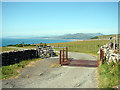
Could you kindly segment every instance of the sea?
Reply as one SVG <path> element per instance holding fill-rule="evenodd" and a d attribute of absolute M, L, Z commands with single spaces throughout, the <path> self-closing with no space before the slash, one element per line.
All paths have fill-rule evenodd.
<path fill-rule="evenodd" d="M 32 38 L 26 39 L 22 39 L 8 38 L 2 38 L 2 45 L 0 46 L 4 46 L 11 45 L 20 44 L 24 42 L 24 44 L 38 44 L 42 42 L 43 43 L 55 43 L 68 42 L 74 41 L 75 40 L 71 40 L 57 39 L 32 39 L 34 38 L 30 39 Z"/>

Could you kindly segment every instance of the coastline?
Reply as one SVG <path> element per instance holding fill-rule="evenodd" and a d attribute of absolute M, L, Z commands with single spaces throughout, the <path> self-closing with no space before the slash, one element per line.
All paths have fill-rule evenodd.
<path fill-rule="evenodd" d="M 68 42 L 81 41 L 91 41 L 104 40 L 110 40 L 108 39 L 84 39 L 86 40 L 80 39 L 64 39 L 50 38 L 32 38 L 26 39 L 20 38 L 22 39 L 16 39 L 8 38 L 8 40 L 6 39 L 4 40 L 3 38 L 2 43 L 2 47 L 6 47 L 8 45 L 23 44 L 21 43 L 24 42 L 24 44 L 29 44 L 33 45 L 34 44 L 38 44 L 42 42 L 43 43 L 48 43 L 46 44 L 55 43 L 59 43 Z M 10 39 L 11 39 L 11 40 L 10 41 Z M 13 41 L 12 42 L 12 40 L 13 40 Z M 45 42 L 45 40 L 46 40 L 46 41 Z M 64 40 L 65 40 L 65 41 L 64 42 Z"/>
<path fill-rule="evenodd" d="M 47 43 L 47 44 L 51 43 L 55 43 L 68 42 L 75 41 L 75 40 L 61 39 L 57 39 L 53 38 L 55 39 L 51 38 L 38 38 L 40 39 L 36 38 L 34 38 L 30 39 L 32 38 L 26 39 L 22 39 L 24 38 L 19 39 L 5 38 L 7 39 L 2 39 L 2 47 L 9 45 L 21 44 L 25 43 L 23 44 L 40 44 L 42 42 L 43 43 Z"/>

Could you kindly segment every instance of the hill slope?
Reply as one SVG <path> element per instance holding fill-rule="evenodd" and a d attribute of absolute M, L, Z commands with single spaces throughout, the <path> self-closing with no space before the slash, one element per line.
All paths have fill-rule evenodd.
<path fill-rule="evenodd" d="M 111 34 L 113 35 L 108 35 L 96 36 L 90 39 L 110 39 L 111 36 L 112 38 L 116 37 L 116 34 Z M 120 38 L 120 33 L 119 36 Z"/>
<path fill-rule="evenodd" d="M 93 38 L 91 37 L 100 36 L 104 34 L 98 33 L 78 33 L 74 34 L 67 34 L 55 37 L 52 38 L 61 39 L 84 39 L 82 40 Z"/>

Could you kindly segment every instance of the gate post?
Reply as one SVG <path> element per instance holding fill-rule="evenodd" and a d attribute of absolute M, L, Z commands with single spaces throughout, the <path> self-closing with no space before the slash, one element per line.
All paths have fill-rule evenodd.
<path fill-rule="evenodd" d="M 68 60 L 68 48 L 66 46 L 66 60 Z"/>
<path fill-rule="evenodd" d="M 63 63 L 64 61 L 64 48 L 63 50 Z"/>
<path fill-rule="evenodd" d="M 100 49 L 100 60 L 102 63 L 103 65 L 103 57 L 104 53 L 102 49 Z"/>

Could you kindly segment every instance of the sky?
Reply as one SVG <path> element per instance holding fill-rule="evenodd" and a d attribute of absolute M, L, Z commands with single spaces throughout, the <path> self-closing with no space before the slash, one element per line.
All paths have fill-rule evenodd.
<path fill-rule="evenodd" d="M 2 37 L 25 37 L 52 36 L 74 33 L 94 33 L 113 34 L 117 34 L 118 32 L 118 3 L 116 2 L 3 2 L 2 5 Z"/>

